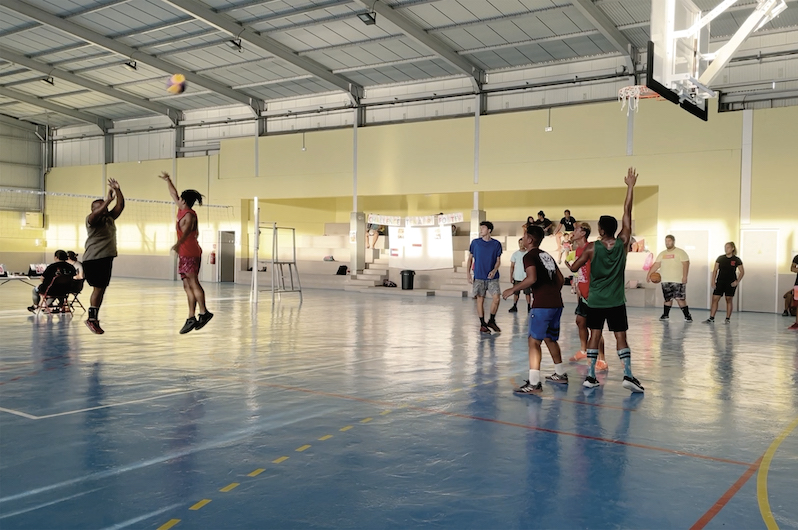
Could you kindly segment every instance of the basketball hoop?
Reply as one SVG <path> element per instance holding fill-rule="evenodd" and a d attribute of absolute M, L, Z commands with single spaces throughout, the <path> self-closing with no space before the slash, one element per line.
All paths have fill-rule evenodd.
<path fill-rule="evenodd" d="M 618 99 L 622 104 L 621 111 L 625 108 L 627 109 L 627 117 L 631 111 L 637 112 L 640 99 L 647 99 L 658 98 L 660 95 L 645 86 L 639 85 L 634 85 L 621 88 L 618 93 Z"/>

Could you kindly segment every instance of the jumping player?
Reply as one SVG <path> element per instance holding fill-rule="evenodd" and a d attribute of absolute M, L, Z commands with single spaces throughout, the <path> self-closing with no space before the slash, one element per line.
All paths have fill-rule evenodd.
<path fill-rule="evenodd" d="M 117 254 L 116 228 L 115 221 L 121 214 L 125 206 L 125 200 L 118 182 L 114 179 L 108 179 L 109 188 L 107 198 L 93 201 L 91 207 L 91 212 L 86 219 L 87 236 L 83 258 L 83 269 L 86 282 L 94 288 L 90 298 L 90 305 L 86 322 L 87 327 L 96 334 L 103 334 L 104 330 L 100 327 L 99 318 L 99 311 L 104 298 L 105 291 L 110 282 L 113 261 Z M 116 201 L 112 210 L 108 209 L 109 203 Z"/>
<path fill-rule="evenodd" d="M 595 369 L 598 356 L 598 349 L 605 321 L 610 331 L 614 332 L 619 356 L 624 369 L 623 387 L 635 392 L 643 392 L 644 388 L 632 374 L 631 365 L 631 351 L 627 342 L 628 322 L 625 303 L 625 269 L 627 254 L 630 248 L 631 228 L 631 218 L 634 190 L 638 176 L 634 168 L 629 168 L 624 181 L 627 186 L 621 230 L 616 239 L 615 233 L 618 226 L 617 220 L 610 216 L 602 216 L 598 222 L 600 240 L 588 244 L 580 257 L 570 267 L 571 272 L 575 272 L 589 261 L 591 265 L 587 320 L 587 325 L 591 332 L 588 344 L 587 357 L 589 361 L 589 372 L 582 386 L 589 388 L 600 386 L 595 376 Z"/>
<path fill-rule="evenodd" d="M 178 270 L 187 296 L 189 309 L 189 316 L 179 333 L 184 334 L 194 330 L 198 330 L 205 326 L 214 316 L 206 307 L 204 290 L 200 284 L 198 277 L 201 262 L 202 250 L 198 242 L 198 224 L 196 212 L 191 207 L 196 203 L 202 206 L 202 196 L 198 191 L 189 189 L 184 191 L 179 196 L 168 173 L 163 172 L 158 176 L 167 182 L 169 192 L 178 208 L 176 229 L 179 241 L 171 248 L 178 253 L 179 259 Z M 198 305 L 200 312 L 197 319 L 194 314 Z"/>
<path fill-rule="evenodd" d="M 545 236 L 543 227 L 533 225 L 528 227 L 523 239 L 524 248 L 529 249 L 523 260 L 527 278 L 502 293 L 504 299 L 526 288 L 531 288 L 533 295 L 533 302 L 529 317 L 528 345 L 529 369 L 529 380 L 513 391 L 518 394 L 539 394 L 543 391 L 540 379 L 540 367 L 542 355 L 541 343 L 545 342 L 554 362 L 555 373 L 546 377 L 547 382 L 567 384 L 568 378 L 562 360 L 561 352 L 558 342 L 560 331 L 560 323 L 563 307 L 561 292 L 564 281 L 563 276 L 553 257 L 539 247 Z"/>

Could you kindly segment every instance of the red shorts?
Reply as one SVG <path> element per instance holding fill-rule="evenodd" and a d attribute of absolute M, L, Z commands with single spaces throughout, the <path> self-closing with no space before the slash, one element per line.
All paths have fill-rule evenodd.
<path fill-rule="evenodd" d="M 193 257 L 179 256 L 178 269 L 181 279 L 185 279 L 187 275 L 192 275 L 197 276 L 199 272 L 200 268 L 201 261 L 201 257 Z"/>

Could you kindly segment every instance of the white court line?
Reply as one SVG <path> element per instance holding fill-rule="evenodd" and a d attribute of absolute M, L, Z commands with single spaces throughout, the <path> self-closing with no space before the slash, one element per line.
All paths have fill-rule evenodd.
<path fill-rule="evenodd" d="M 173 392 L 165 394 L 134 400 L 87 408 L 63 412 L 40 416 L 31 415 L 20 411 L 0 407 L 0 412 L 5 412 L 27 418 L 33 420 L 40 420 L 86 412 L 95 410 L 140 403 L 193 392 L 202 391 L 208 391 L 240 385 L 239 381 L 235 382 L 209 387 Z M 359 364 L 382 359 L 381 357 L 375 357 L 349 363 L 341 363 L 313 368 L 296 372 L 292 372 L 254 378 L 255 381 L 267 380 L 294 375 L 314 372 L 334 368 Z"/>
<path fill-rule="evenodd" d="M 28 512 L 33 511 L 78 497 L 91 493 L 98 491 L 103 488 L 96 488 L 91 490 L 85 491 L 59 499 L 41 504 L 17 511 L 0 515 L 0 519 L 3 519 L 23 514 Z"/>
<path fill-rule="evenodd" d="M 35 420 L 39 419 L 39 417 L 28 414 L 24 412 L 18 411 L 11 409 L 0 407 L 0 412 L 4 412 L 15 415 L 23 417 L 29 419 Z"/>
<path fill-rule="evenodd" d="M 153 511 L 138 517 L 127 520 L 112 526 L 108 527 L 103 530 L 119 530 L 160 514 L 174 509 L 182 505 L 182 503 L 176 503 L 158 510 Z"/>

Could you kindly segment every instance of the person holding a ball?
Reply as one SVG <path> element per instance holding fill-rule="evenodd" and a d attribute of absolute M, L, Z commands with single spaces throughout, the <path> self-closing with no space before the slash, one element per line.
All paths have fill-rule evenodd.
<path fill-rule="evenodd" d="M 675 298 L 682 311 L 686 322 L 693 322 L 686 300 L 686 287 L 690 264 L 689 257 L 685 251 L 675 246 L 675 236 L 668 234 L 665 238 L 666 249 L 659 253 L 647 274 L 646 282 L 661 283 L 664 300 L 664 311 L 659 320 L 666 322 L 669 318 L 669 313 Z"/>

